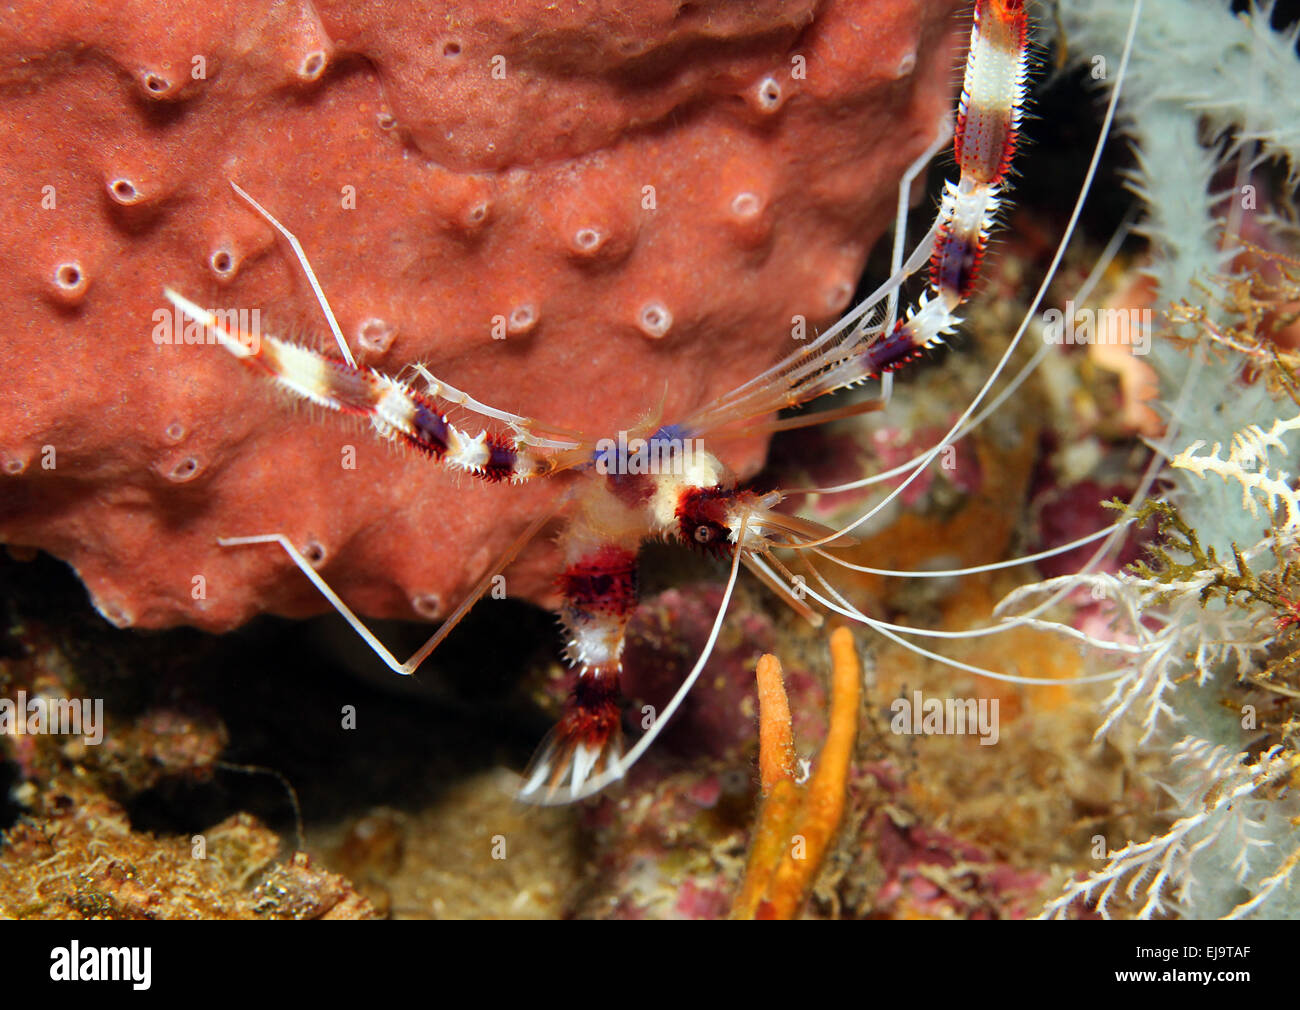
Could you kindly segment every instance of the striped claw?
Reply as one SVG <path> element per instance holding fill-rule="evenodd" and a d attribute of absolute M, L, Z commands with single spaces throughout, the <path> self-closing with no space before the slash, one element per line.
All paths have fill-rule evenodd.
<path fill-rule="evenodd" d="M 622 774 L 618 764 L 623 754 L 619 678 L 626 625 L 637 604 L 637 556 L 633 546 L 606 542 L 577 527 L 566 532 L 569 563 L 556 582 L 563 598 L 558 614 L 570 635 L 565 654 L 578 671 L 575 686 L 563 717 L 544 742 L 526 771 L 519 797 L 527 801 L 546 804 L 571 802 L 591 794 Z M 598 484 L 585 506 L 602 510 L 607 521 L 625 507 L 606 495 L 603 484 Z"/>
<path fill-rule="evenodd" d="M 617 676 L 596 672 L 579 678 L 565 714 L 543 743 L 524 774 L 524 784 L 519 792 L 519 798 L 529 802 L 552 804 L 572 802 L 596 791 L 610 772 L 613 778 L 622 777 L 617 765 L 623 754 L 621 719 Z"/>
<path fill-rule="evenodd" d="M 203 308 L 171 289 L 164 289 L 164 294 L 185 317 L 204 327 L 210 339 L 222 346 L 247 366 L 272 378 L 281 388 L 329 410 L 367 418 L 378 436 L 407 444 L 453 470 L 466 473 L 490 483 L 529 480 L 549 472 L 549 464 L 514 437 L 503 433 L 483 431 L 476 437 L 450 423 L 434 402 L 401 382 L 372 369 L 360 368 L 268 334 L 235 332 L 216 314 Z"/>
<path fill-rule="evenodd" d="M 958 183 L 946 183 L 940 207 L 937 235 L 930 262 L 930 290 L 892 331 L 868 347 L 861 357 L 862 371 L 875 377 L 909 362 L 953 332 L 959 321 L 954 312 L 972 294 L 1003 196 L 1007 176 L 1015 150 L 1025 97 L 1027 70 L 1027 17 L 1022 0 L 977 0 L 954 140 L 954 155 L 962 173 Z"/>

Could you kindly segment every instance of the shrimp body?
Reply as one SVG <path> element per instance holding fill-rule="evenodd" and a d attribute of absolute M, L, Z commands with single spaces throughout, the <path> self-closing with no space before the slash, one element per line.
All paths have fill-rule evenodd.
<path fill-rule="evenodd" d="M 917 250 L 903 263 L 898 243 L 891 279 L 829 330 L 731 392 L 672 424 L 598 440 L 487 405 L 417 366 L 424 387 L 357 366 L 304 255 L 288 230 L 237 186 L 238 194 L 292 241 L 338 342 L 341 360 L 277 338 L 241 333 L 174 290 L 165 292 L 172 303 L 246 366 L 299 398 L 368 420 L 378 436 L 405 444 L 441 466 L 489 483 L 531 481 L 570 471 L 576 476 L 562 510 L 559 537 L 564 567 L 556 578 L 567 658 L 575 672 L 573 691 L 560 719 L 523 776 L 522 798 L 543 803 L 581 799 L 622 775 L 669 717 L 704 665 L 708 648 L 671 704 L 631 751 L 624 753 L 619 683 L 627 624 L 636 611 L 638 552 L 647 539 L 665 540 L 731 560 L 728 598 L 742 564 L 806 619 L 820 621 L 776 553 L 847 541 L 844 534 L 775 510 L 783 494 L 746 489 L 703 443 L 738 428 L 773 431 L 809 421 L 771 421 L 775 413 L 891 373 L 938 343 L 961 323 L 957 312 L 974 289 L 1013 160 L 1026 87 L 1028 22 L 1022 0 L 978 0 L 952 139 L 960 179 L 946 185 L 935 223 Z M 414 670 L 485 591 L 490 581 L 546 523 L 546 516 L 531 525 L 429 642 L 406 662 L 400 662 L 373 636 L 282 533 L 225 539 L 226 544 L 278 543 L 390 667 L 403 675 Z M 928 286 L 901 318 L 897 311 L 900 285 L 928 263 Z M 478 415 L 485 424 L 477 435 L 448 421 L 450 406 Z M 884 398 L 812 418 L 884 408 Z M 900 201 L 899 234 L 906 222 L 906 201 Z"/>

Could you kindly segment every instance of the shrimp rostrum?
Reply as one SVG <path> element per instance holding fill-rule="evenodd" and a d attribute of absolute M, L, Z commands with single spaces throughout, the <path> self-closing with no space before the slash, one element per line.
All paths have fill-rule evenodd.
<path fill-rule="evenodd" d="M 165 292 L 170 301 L 243 364 L 294 394 L 330 410 L 367 419 L 379 436 L 409 445 L 434 463 L 487 482 L 540 480 L 565 471 L 576 473 L 562 507 L 559 617 L 567 634 L 566 655 L 575 672 L 571 696 L 560 719 L 524 774 L 520 796 L 532 802 L 566 802 L 589 796 L 626 773 L 671 717 L 707 662 L 742 565 L 805 618 L 817 623 L 823 608 L 871 623 L 816 575 L 825 592 L 803 591 L 803 578 L 792 575 L 788 554 L 830 556 L 820 548 L 845 543 L 851 527 L 836 531 L 780 511 L 782 491 L 760 493 L 745 486 L 705 445 L 742 429 L 771 431 L 884 407 L 883 397 L 783 421 L 770 420 L 777 412 L 879 378 L 886 398 L 891 372 L 940 342 L 959 325 L 958 311 L 972 292 L 1007 182 L 1016 143 L 1027 79 L 1027 17 L 1022 0 L 978 0 L 956 118 L 902 182 L 892 276 L 838 323 L 730 393 L 672 424 L 646 423 L 615 438 L 592 439 L 487 405 L 418 366 L 410 382 L 356 365 L 302 249 L 284 227 L 236 186 L 239 195 L 292 242 L 339 345 L 338 358 L 275 337 L 242 333 L 173 290 Z M 624 749 L 619 681 L 626 629 L 637 605 L 638 550 L 651 539 L 671 541 L 730 560 L 730 578 L 708 644 L 671 702 L 631 749 Z M 392 655 L 333 591 L 286 536 L 275 532 L 224 539 L 223 545 L 278 544 L 383 660 L 397 673 L 409 674 L 427 657 L 550 516 L 533 522 L 430 640 L 404 663 Z M 960 179 L 946 184 L 935 224 L 906 258 L 902 240 L 910 182 L 950 137 Z M 926 289 L 905 312 L 899 312 L 900 290 L 907 277 L 928 268 Z M 482 417 L 487 429 L 475 435 L 448 420 L 452 407 Z"/>

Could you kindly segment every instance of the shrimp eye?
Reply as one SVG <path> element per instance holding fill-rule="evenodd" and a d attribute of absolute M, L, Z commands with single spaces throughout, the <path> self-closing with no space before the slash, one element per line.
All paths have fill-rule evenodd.
<path fill-rule="evenodd" d="M 734 489 L 721 487 L 689 488 L 682 495 L 676 511 L 679 535 L 684 543 L 692 543 L 720 556 L 726 553 L 726 545 L 732 530 L 727 526 L 728 511 L 733 505 L 737 493 Z"/>

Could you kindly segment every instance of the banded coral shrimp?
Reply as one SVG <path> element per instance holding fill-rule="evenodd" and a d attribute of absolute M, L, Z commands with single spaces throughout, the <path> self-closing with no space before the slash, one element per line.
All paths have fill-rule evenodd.
<path fill-rule="evenodd" d="M 906 636 L 967 637 L 995 633 L 1005 624 L 964 632 L 928 631 L 877 620 L 851 604 L 813 564 L 822 561 L 892 577 L 953 577 L 1040 560 L 1117 534 L 1115 525 L 1049 551 L 986 566 L 919 573 L 857 567 L 822 548 L 844 545 L 930 467 L 941 453 L 983 421 L 1017 389 L 1036 360 L 986 404 L 990 392 L 1026 333 L 1073 231 L 1113 117 L 1125 67 L 1121 64 L 1091 168 L 1052 266 L 992 376 L 940 441 L 903 466 L 837 486 L 789 492 L 749 490 L 697 439 L 721 440 L 737 430 L 772 432 L 883 410 L 890 398 L 893 372 L 957 330 L 957 311 L 972 293 L 1012 164 L 1028 76 L 1028 14 L 1022 0 L 978 0 L 958 114 L 901 181 L 890 277 L 831 328 L 714 403 L 671 423 L 644 421 L 620 438 L 597 439 L 491 406 L 416 365 L 422 385 L 358 367 L 303 249 L 286 226 L 236 185 L 237 193 L 289 242 L 315 293 L 342 357 L 334 359 L 277 337 L 243 333 L 175 290 L 165 291 L 172 304 L 239 360 L 303 400 L 368 421 L 379 436 L 406 444 L 450 469 L 490 483 L 536 481 L 572 471 L 578 477 L 563 502 L 560 620 L 569 634 L 567 657 L 577 670 L 574 693 L 560 721 L 525 774 L 520 798 L 539 803 L 569 802 L 590 796 L 624 776 L 668 724 L 704 670 L 715 647 L 743 565 L 785 603 L 814 624 L 823 619 L 815 607 L 865 625 L 886 639 L 959 670 L 1022 685 L 1059 681 L 996 671 L 948 659 L 910 642 Z M 637 555 L 642 542 L 657 537 L 730 559 L 726 588 L 705 646 L 674 696 L 635 744 L 623 751 L 618 684 L 625 634 L 637 600 Z M 250 531 L 221 539 L 226 547 L 279 546 L 372 650 L 397 674 L 410 674 L 433 652 L 552 515 L 530 523 L 430 639 L 405 662 L 394 656 L 317 572 L 311 560 L 282 532 Z M 911 183 L 951 139 L 961 179 L 946 186 L 936 221 L 910 254 L 904 255 Z M 901 476 L 902 482 L 854 521 L 833 528 L 777 509 L 788 496 L 843 493 Z M 879 379 L 881 395 L 813 415 L 769 421 L 776 412 Z M 928 265 L 928 288 L 906 312 L 900 312 L 903 284 Z M 474 436 L 448 419 L 450 407 L 479 416 L 489 427 Z M 812 583 L 777 554 L 793 550 Z M 1113 678 L 1108 673 L 1077 678 L 1082 682 Z"/>

